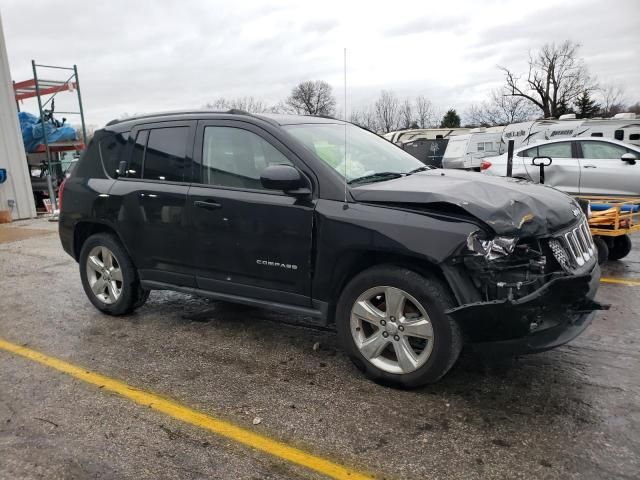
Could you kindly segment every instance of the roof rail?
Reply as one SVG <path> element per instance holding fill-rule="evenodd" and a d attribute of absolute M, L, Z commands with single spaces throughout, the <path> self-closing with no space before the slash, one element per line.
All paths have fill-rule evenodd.
<path fill-rule="evenodd" d="M 203 114 L 212 113 L 242 115 L 252 115 L 248 112 L 240 109 L 231 109 L 224 111 L 216 110 L 218 111 L 210 110 L 200 109 L 198 110 L 184 110 L 168 111 L 142 114 L 120 119 L 114 119 L 108 122 L 106 126 L 115 125 L 124 122 L 149 118 L 165 116 L 176 115 Z"/>

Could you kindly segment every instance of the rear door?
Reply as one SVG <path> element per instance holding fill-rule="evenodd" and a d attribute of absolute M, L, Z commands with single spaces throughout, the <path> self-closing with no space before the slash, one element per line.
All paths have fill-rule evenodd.
<path fill-rule="evenodd" d="M 584 195 L 631 195 L 636 196 L 640 194 L 640 161 L 633 165 L 620 159 L 626 153 L 632 153 L 638 157 L 638 153 L 617 144 L 595 140 L 584 140 L 578 142 L 580 150 L 582 170 L 581 176 L 580 193 Z"/>
<path fill-rule="evenodd" d="M 531 179 L 536 182 L 540 181 L 539 167 L 532 165 L 533 157 L 548 157 L 552 159 L 551 165 L 545 167 L 545 184 L 552 186 L 564 192 L 571 194 L 578 194 L 580 189 L 580 164 L 576 150 L 576 145 L 571 141 L 544 144 L 534 147 L 523 152 L 526 170 Z"/>
<path fill-rule="evenodd" d="M 186 246 L 189 237 L 185 206 L 192 173 L 192 158 L 195 121 L 180 122 L 167 122 L 139 125 L 132 130 L 126 173 L 120 176 L 110 192 L 112 203 L 117 203 L 115 223 L 143 279 L 194 287 L 195 281 L 190 253 Z"/>
<path fill-rule="evenodd" d="M 310 305 L 310 287 L 313 217 L 314 202 L 310 199 L 301 199 L 273 190 L 265 190 L 260 183 L 260 174 L 268 165 L 289 164 L 310 175 L 298 158 L 276 139 L 261 128 L 243 121 L 199 121 L 194 158 L 198 183 L 194 183 L 189 192 L 188 208 L 191 221 L 189 247 L 197 268 L 197 284 L 199 288 L 219 292 L 305 306 Z"/>

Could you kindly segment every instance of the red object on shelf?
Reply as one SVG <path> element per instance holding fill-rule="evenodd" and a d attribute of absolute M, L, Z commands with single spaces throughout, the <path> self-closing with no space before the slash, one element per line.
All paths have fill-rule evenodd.
<path fill-rule="evenodd" d="M 49 144 L 49 149 L 51 152 L 76 151 L 83 150 L 85 147 L 84 143 L 80 142 L 64 142 L 59 143 L 53 143 Z M 44 153 L 46 150 L 44 144 L 40 144 L 34 151 L 28 153 Z"/>
<path fill-rule="evenodd" d="M 65 91 L 72 91 L 78 88 L 75 82 L 67 82 L 48 80 L 39 80 L 40 94 L 42 96 Z M 18 101 L 37 96 L 36 83 L 34 79 L 13 83 L 16 101 Z"/>

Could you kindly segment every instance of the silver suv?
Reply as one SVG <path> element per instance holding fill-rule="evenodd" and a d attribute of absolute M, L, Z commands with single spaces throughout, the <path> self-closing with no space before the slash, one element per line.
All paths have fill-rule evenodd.
<path fill-rule="evenodd" d="M 551 140 L 521 147 L 514 152 L 513 163 L 513 176 L 528 179 L 536 182 L 540 181 L 539 167 L 533 164 L 534 157 L 549 157 L 552 163 L 545 168 L 545 183 L 567 193 L 577 195 L 640 195 L 640 147 L 609 139 L 588 137 L 584 138 L 576 138 Z M 496 176 L 506 176 L 507 153 L 500 156 L 485 158 L 481 165 L 481 171 L 486 174 Z"/>

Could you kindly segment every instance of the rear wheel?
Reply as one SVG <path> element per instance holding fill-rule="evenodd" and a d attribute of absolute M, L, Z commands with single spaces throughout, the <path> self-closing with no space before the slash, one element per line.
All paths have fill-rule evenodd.
<path fill-rule="evenodd" d="M 445 310 L 454 306 L 454 301 L 445 285 L 435 277 L 425 277 L 405 268 L 392 266 L 379 266 L 366 270 L 354 278 L 344 290 L 339 301 L 336 320 L 339 337 L 348 355 L 359 369 L 370 378 L 380 383 L 407 388 L 416 387 L 437 381 L 454 365 L 462 347 L 462 337 L 458 325 L 445 314 Z"/>
<path fill-rule="evenodd" d="M 609 249 L 608 260 L 619 260 L 627 256 L 630 252 L 632 248 L 632 243 L 631 238 L 627 235 L 621 235 L 613 238 L 610 244 Z"/>
<path fill-rule="evenodd" d="M 94 306 L 106 314 L 115 315 L 122 315 L 130 312 L 146 300 L 140 285 L 134 265 L 127 253 L 115 236 L 105 233 L 99 233 L 88 238 L 83 245 L 80 254 L 79 261 L 81 280 L 86 294 Z"/>

